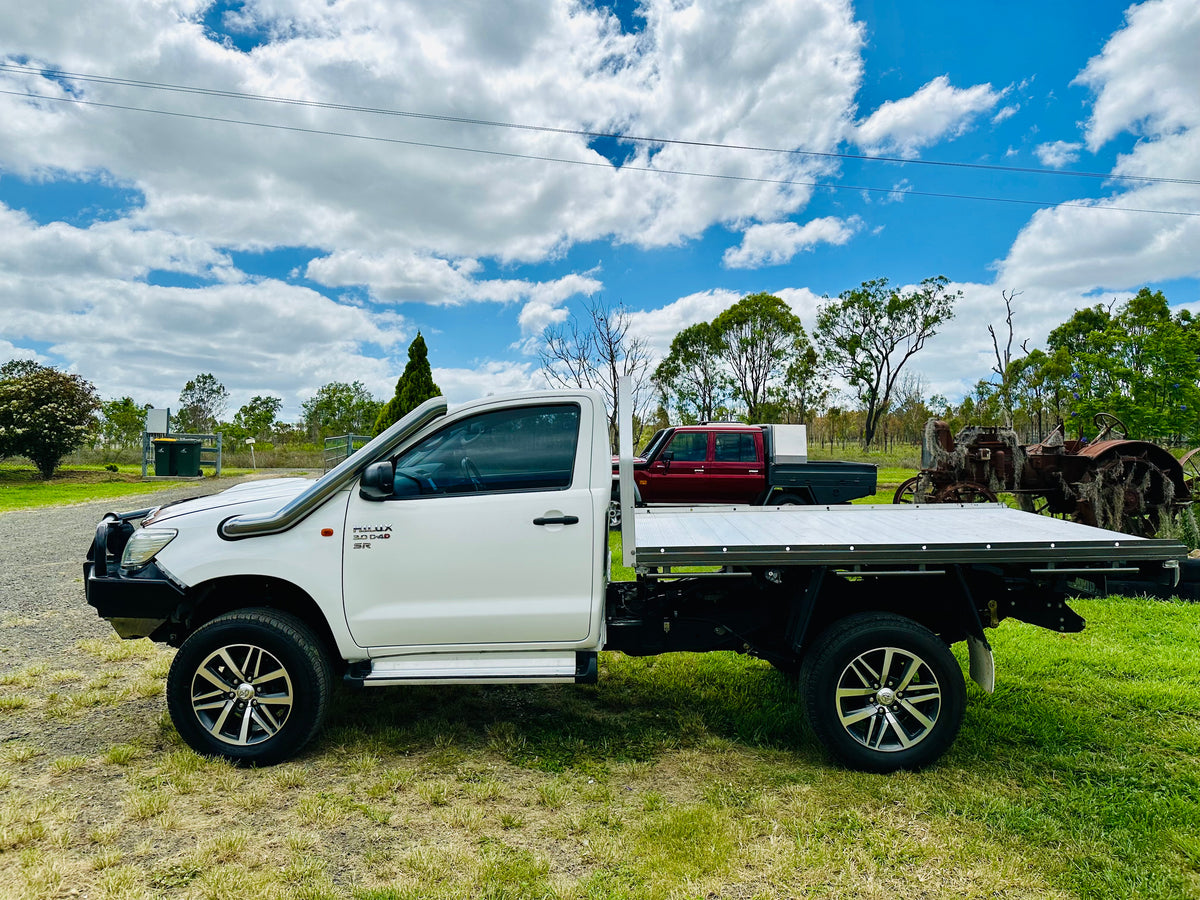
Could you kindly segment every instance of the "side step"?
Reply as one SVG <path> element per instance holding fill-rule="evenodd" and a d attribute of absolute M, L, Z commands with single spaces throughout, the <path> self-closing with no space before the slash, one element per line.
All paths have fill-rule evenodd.
<path fill-rule="evenodd" d="M 345 674 L 345 683 L 354 687 L 416 684 L 593 683 L 597 682 L 597 653 L 593 651 L 568 651 L 564 652 L 501 652 L 420 654 L 379 658 L 352 663 Z"/>

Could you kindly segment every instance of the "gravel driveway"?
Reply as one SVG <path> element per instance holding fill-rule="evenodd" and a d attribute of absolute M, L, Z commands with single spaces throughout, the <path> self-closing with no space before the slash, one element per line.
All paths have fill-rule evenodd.
<path fill-rule="evenodd" d="M 115 632 L 85 601 L 82 567 L 98 521 L 106 512 L 134 510 L 213 493 L 250 478 L 222 479 L 218 484 L 195 482 L 146 494 L 67 506 L 49 507 L 0 513 L 0 546 L 3 550 L 0 566 L 0 677 L 24 670 L 44 668 L 48 673 L 66 669 L 92 669 L 97 661 L 78 650 L 78 641 L 89 638 L 110 639 Z M 53 753 L 88 752 L 89 736 L 78 732 L 81 722 L 46 723 L 34 733 L 11 717 L 0 717 L 0 744 L 19 739 Z M 91 728 L 103 728 L 105 744 L 138 738 L 129 719 L 134 719 L 137 731 L 144 731 L 148 711 L 153 722 L 163 701 L 158 697 L 114 707 Z M 38 685 L 35 694 L 55 689 L 53 685 Z M 115 736 L 109 729 L 130 733 Z"/>

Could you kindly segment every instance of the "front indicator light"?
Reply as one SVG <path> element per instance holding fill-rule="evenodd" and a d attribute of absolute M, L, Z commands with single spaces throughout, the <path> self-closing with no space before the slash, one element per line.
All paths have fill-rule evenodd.
<path fill-rule="evenodd" d="M 152 528 L 141 528 L 133 534 L 126 545 L 120 563 L 122 570 L 135 571 L 144 567 L 164 548 L 175 538 L 178 532 L 174 529 Z"/>

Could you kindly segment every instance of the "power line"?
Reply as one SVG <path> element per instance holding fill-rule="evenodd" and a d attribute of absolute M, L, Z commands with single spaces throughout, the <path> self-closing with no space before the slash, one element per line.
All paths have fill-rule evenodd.
<path fill-rule="evenodd" d="M 1200 179 L 1090 172 L 940 160 L 910 159 L 898 157 L 778 148 L 683 139 L 654 137 L 502 121 L 281 97 L 252 93 L 40 68 L 0 62 L 0 70 L 34 74 L 49 78 L 68 78 L 92 83 L 304 107 L 477 126 L 569 135 L 655 145 L 671 145 L 756 152 L 850 161 L 883 162 L 906 165 L 978 170 L 1057 177 L 1071 177 L 1149 183 L 1200 185 Z"/>
<path fill-rule="evenodd" d="M 398 145 L 580 166 L 610 170 L 614 168 L 611 163 L 468 147 L 254 121 L 101 102 L 72 97 L 53 97 L 22 91 L 0 90 L 0 94 L 47 101 L 150 114 L 174 118 L 202 121 Z M 1115 206 L 1099 206 L 1089 203 L 1044 201 L 1040 200 L 937 192 L 788 179 L 776 179 L 625 164 L 616 169 L 664 175 L 702 178 L 771 185 L 822 188 L 884 194 L 1013 204 L 1043 207 L 1061 207 L 1194 217 L 1200 217 L 1200 212 Z"/>

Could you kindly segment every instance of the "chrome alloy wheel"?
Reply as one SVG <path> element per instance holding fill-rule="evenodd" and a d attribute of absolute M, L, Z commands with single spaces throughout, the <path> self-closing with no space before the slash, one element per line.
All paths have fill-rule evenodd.
<path fill-rule="evenodd" d="M 249 644 L 233 644 L 221 647 L 208 655 L 195 670 L 191 687 L 191 706 L 202 727 L 214 738 L 223 743 L 239 746 L 253 745 L 270 739 L 284 727 L 292 710 L 294 695 L 292 681 L 286 669 L 276 656 L 260 647 Z"/>
<path fill-rule="evenodd" d="M 838 679 L 836 691 L 837 716 L 846 733 L 861 745 L 875 751 L 894 752 L 909 749 L 924 740 L 935 728 L 942 706 L 942 691 L 935 674 L 921 657 L 897 647 L 882 647 L 863 652 L 847 665 Z"/>

